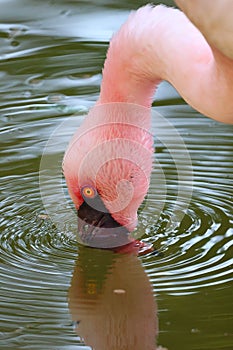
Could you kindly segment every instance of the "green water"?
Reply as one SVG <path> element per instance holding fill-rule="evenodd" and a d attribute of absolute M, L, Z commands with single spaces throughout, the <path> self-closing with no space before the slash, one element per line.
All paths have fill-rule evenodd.
<path fill-rule="evenodd" d="M 153 109 L 163 115 L 177 132 L 184 145 L 182 149 L 186 156 L 183 162 L 178 156 L 180 149 L 172 137 L 163 139 L 167 129 L 157 123 L 157 119 L 152 120 L 156 151 L 149 195 L 140 212 L 138 230 L 144 233 L 143 240 L 153 243 L 156 252 L 142 257 L 120 256 L 107 252 L 80 248 L 72 235 L 59 229 L 46 213 L 40 192 L 51 198 L 55 212 L 62 216 L 64 203 L 59 202 L 53 192 L 53 174 L 60 174 L 62 156 L 68 141 L 88 110 L 98 98 L 102 67 L 111 35 L 127 17 L 130 9 L 134 9 L 146 3 L 138 1 L 41 1 L 0 1 L 0 95 L 1 100 L 0 139 L 1 153 L 0 258 L 0 348 L 4 350 L 15 349 L 65 349 L 69 350 L 94 348 L 114 350 L 109 339 L 115 334 L 118 349 L 136 349 L 131 340 L 134 335 L 139 350 L 144 350 L 152 340 L 156 338 L 158 313 L 159 331 L 157 343 L 170 350 L 228 350 L 233 349 L 233 316 L 232 293 L 233 268 L 232 209 L 233 127 L 209 120 L 187 106 L 172 87 L 165 83 L 160 86 Z M 39 176 L 50 176 L 42 189 L 39 180 Z M 41 169 L 41 159 L 43 152 L 46 156 L 46 161 Z M 162 192 L 160 185 L 166 183 L 166 193 Z M 47 143 L 51 138 L 54 143 L 50 150 Z M 188 155 L 191 160 L 191 170 L 187 159 Z M 172 5 L 171 0 L 163 3 Z"/>

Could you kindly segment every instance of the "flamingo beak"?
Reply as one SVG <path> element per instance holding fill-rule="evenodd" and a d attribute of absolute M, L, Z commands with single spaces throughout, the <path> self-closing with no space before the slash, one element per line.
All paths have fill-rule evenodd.
<path fill-rule="evenodd" d="M 98 195 L 93 199 L 85 200 L 79 208 L 78 213 L 78 232 L 79 240 L 84 244 L 96 248 L 113 249 L 117 247 L 123 246 L 132 242 L 129 232 L 125 227 L 120 225 L 111 215 L 104 205 L 104 204 L 99 195 Z"/>

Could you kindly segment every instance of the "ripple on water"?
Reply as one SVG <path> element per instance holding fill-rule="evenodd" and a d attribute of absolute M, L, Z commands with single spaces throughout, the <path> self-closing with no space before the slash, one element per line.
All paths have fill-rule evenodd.
<path fill-rule="evenodd" d="M 45 144 L 55 127 L 62 122 L 69 106 L 73 106 L 74 97 L 78 95 L 82 105 L 89 107 L 99 94 L 100 74 L 108 39 L 114 26 L 118 26 L 119 12 L 115 13 L 104 21 L 102 11 L 90 16 L 90 11 L 83 12 L 73 3 L 68 4 L 77 16 L 63 16 L 63 26 L 57 19 L 60 7 L 64 5 L 46 5 L 46 11 L 33 11 L 36 1 L 27 6 L 19 6 L 14 13 L 11 7 L 3 6 L 4 22 L 8 17 L 8 23 L 14 23 L 16 14 L 29 25 L 0 25 L 1 37 L 5 39 L 2 44 L 0 93 L 2 98 L 1 142 L 2 152 L 1 163 L 0 272 L 1 287 L 0 322 L 0 342 L 6 345 L 6 349 L 64 349 L 77 348 L 77 339 L 72 333 L 67 302 L 67 293 L 77 252 L 77 243 L 58 230 L 44 213 L 41 202 L 38 180 L 38 171 L 40 159 Z M 205 287 L 228 284 L 233 279 L 232 190 L 232 127 L 203 118 L 187 106 L 177 105 L 181 102 L 176 95 L 163 97 L 171 88 L 164 84 L 161 88 L 161 100 L 155 103 L 165 106 L 158 108 L 180 132 L 191 155 L 194 177 L 192 198 L 189 206 L 184 210 L 190 185 L 185 178 L 187 169 L 180 164 L 180 182 L 182 190 L 176 205 L 178 176 L 175 162 L 164 145 L 155 140 L 157 151 L 149 198 L 141 210 L 139 229 L 145 232 L 144 239 L 154 244 L 160 255 L 149 254 L 141 259 L 157 293 L 178 294 L 198 293 Z M 166 191 L 159 187 L 156 166 L 160 167 L 166 184 Z M 63 153 L 61 142 L 56 152 Z M 171 140 L 170 145 L 176 150 L 176 144 Z M 74 96 L 70 105 L 68 96 Z M 122 19 L 127 13 L 120 12 Z M 47 18 L 40 18 L 43 12 Z M 155 134 L 158 125 L 154 125 Z M 70 136 L 74 130 L 69 129 Z M 77 349 L 85 349 L 79 345 Z"/>
<path fill-rule="evenodd" d="M 147 207 L 147 213 L 142 213 L 142 224 L 145 220 L 144 228 L 147 233 L 145 240 L 153 242 L 157 250 L 163 253 L 163 257 L 155 261 L 152 254 L 142 258 L 157 292 L 167 292 L 171 294 L 184 294 L 195 293 L 204 287 L 226 284 L 233 281 L 233 222 L 232 199 L 233 192 L 231 184 L 232 170 L 232 156 L 229 150 L 233 148 L 229 132 L 226 132 L 227 138 L 225 145 L 225 136 L 220 132 L 215 140 L 209 138 L 207 146 L 210 150 L 207 155 L 202 149 L 202 144 L 198 144 L 199 134 L 186 139 L 186 144 L 192 159 L 192 168 L 194 176 L 192 198 L 187 210 L 183 211 L 184 217 L 180 224 L 176 217 L 176 212 L 180 218 L 178 207 L 175 212 L 173 204 L 176 199 L 177 192 L 174 188 L 177 176 L 174 175 L 175 167 L 167 172 L 167 200 L 162 212 L 156 224 L 154 224 L 153 208 Z M 156 156 L 163 163 L 168 160 L 172 168 L 172 164 L 167 153 L 164 151 Z M 154 195 L 155 206 L 161 199 L 159 193 Z M 152 192 L 156 194 L 156 184 L 152 177 Z M 205 157 L 196 156 L 201 150 L 205 153 Z M 182 195 L 179 204 L 182 212 Z M 219 144 L 224 144 L 219 150 Z M 164 221 L 168 224 L 163 225 Z"/>
<path fill-rule="evenodd" d="M 1 204 L 4 210 L 0 220 L 1 233 L 0 240 L 0 272 L 1 286 L 0 297 L 2 301 L 0 305 L 1 318 L 0 323 L 1 332 L 0 338 L 1 344 L 6 344 L 6 348 L 18 348 L 19 344 L 25 344 L 25 348 L 34 348 L 35 336 L 41 347 L 46 349 L 49 342 L 62 346 L 72 342 L 72 329 L 68 311 L 67 294 L 75 258 L 77 254 L 77 243 L 59 233 L 47 217 L 42 215 L 43 211 L 38 202 L 38 192 L 30 188 L 30 182 L 35 186 L 35 172 L 27 178 L 27 187 L 21 197 L 17 193 L 17 186 L 13 187 L 14 181 L 20 183 L 20 177 L 12 177 L 10 183 L 8 178 L 3 178 L 4 190 L 8 195 Z M 58 334 L 57 329 L 62 327 L 63 331 Z M 53 339 L 56 332 L 56 341 Z M 11 186 L 11 193 L 8 192 Z"/>
<path fill-rule="evenodd" d="M 7 176 L 3 178 L 4 199 L 1 203 L 3 214 L 0 219 L 1 230 L 0 243 L 0 256 L 1 300 L 1 339 L 14 347 L 23 342 L 28 350 L 36 338 L 41 350 L 54 341 L 54 333 L 59 347 L 78 340 L 72 332 L 67 305 L 67 293 L 77 251 L 77 243 L 57 230 L 44 213 L 39 197 L 37 171 L 32 173 Z M 198 175 L 194 179 L 192 200 L 185 213 L 183 211 L 186 202 L 185 191 L 189 189 L 187 182 L 174 211 L 174 205 L 177 195 L 177 177 L 175 163 L 170 159 L 167 151 L 157 152 L 156 156 L 166 175 L 166 193 L 157 188 L 157 169 L 153 171 L 150 193 L 150 200 L 141 211 L 139 228 L 146 232 L 144 239 L 153 243 L 156 249 L 164 255 L 149 254 L 141 259 L 157 293 L 178 294 L 186 294 L 197 293 L 204 287 L 227 284 L 232 281 L 233 269 L 232 249 L 233 243 L 231 187 L 224 177 L 230 164 L 230 155 L 224 154 L 225 162 L 218 165 L 218 172 L 214 171 L 214 156 L 208 172 L 203 161 L 196 161 L 196 150 L 189 146 L 191 157 L 194 151 L 193 172 Z M 163 195 L 166 200 L 161 212 L 159 204 Z M 19 137 L 19 143 L 30 144 L 30 138 L 23 140 Z M 179 208 L 184 216 L 181 225 L 179 221 L 180 215 Z M 58 334 L 57 329 L 62 327 L 62 332 Z M 154 221 L 156 213 L 160 216 Z M 218 181 L 215 185 L 215 175 Z M 217 152 L 217 147 L 213 152 Z"/>

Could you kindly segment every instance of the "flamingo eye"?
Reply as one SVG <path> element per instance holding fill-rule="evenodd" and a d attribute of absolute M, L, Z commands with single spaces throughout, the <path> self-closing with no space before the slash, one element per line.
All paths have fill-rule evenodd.
<path fill-rule="evenodd" d="M 94 198 L 97 194 L 97 192 L 95 188 L 91 186 L 86 186 L 82 187 L 81 191 L 82 195 L 86 198 Z"/>

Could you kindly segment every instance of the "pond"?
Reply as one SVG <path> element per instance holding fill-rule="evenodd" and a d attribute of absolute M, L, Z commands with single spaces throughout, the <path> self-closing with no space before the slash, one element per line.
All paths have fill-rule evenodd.
<path fill-rule="evenodd" d="M 0 346 L 1 350 L 20 349 L 73 349 L 118 349 L 154 349 L 156 337 L 159 345 L 168 350 L 195 349 L 229 350 L 233 348 L 233 306 L 232 302 L 233 260 L 232 173 L 233 127 L 210 120 L 189 107 L 168 83 L 161 83 L 153 105 L 153 131 L 156 150 L 149 193 L 140 209 L 137 233 L 146 242 L 154 245 L 154 251 L 139 257 L 129 254 L 121 254 L 79 246 L 70 226 L 58 227 L 55 217 L 65 223 L 64 211 L 72 205 L 67 194 L 61 170 L 62 158 L 68 142 L 89 109 L 98 100 L 102 68 L 110 38 L 128 16 L 129 11 L 147 3 L 138 0 L 125 2 L 112 0 L 87 1 L 1 0 L 0 27 L 1 46 L 0 63 L 1 118 L 0 139 L 1 152 L 0 255 Z M 63 198 L 56 190 L 58 184 L 62 188 Z M 173 1 L 161 1 L 171 6 Z M 71 225 L 76 226 L 75 216 Z"/>

